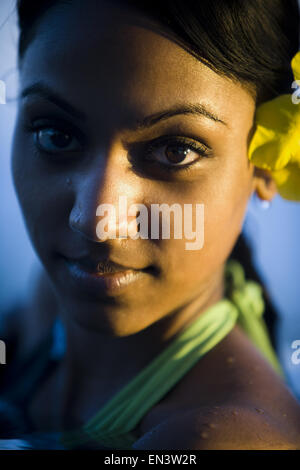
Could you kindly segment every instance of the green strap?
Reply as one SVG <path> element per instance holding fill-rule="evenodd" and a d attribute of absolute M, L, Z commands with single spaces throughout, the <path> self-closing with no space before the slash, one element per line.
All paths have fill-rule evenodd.
<path fill-rule="evenodd" d="M 240 263 L 235 260 L 228 260 L 226 267 L 227 286 L 229 286 L 230 293 L 228 295 L 238 309 L 238 317 L 237 322 L 260 351 L 263 355 L 270 363 L 278 374 L 284 379 L 284 373 L 271 344 L 267 327 L 263 318 L 265 307 L 263 299 L 263 291 L 261 286 L 257 283 L 253 281 L 246 281 L 244 271 Z"/>
<path fill-rule="evenodd" d="M 226 281 L 228 288 L 228 298 L 222 300 L 205 311 L 190 325 L 178 334 L 166 348 L 146 367 L 118 393 L 92 418 L 79 430 L 64 432 L 61 437 L 61 441 L 65 447 L 70 448 L 89 442 L 98 442 L 111 449 L 130 449 L 137 438 L 132 431 L 143 417 L 187 372 L 202 357 L 215 346 L 233 329 L 234 325 L 238 322 L 250 338 L 279 374 L 283 376 L 281 368 L 270 343 L 267 330 L 262 317 L 264 306 L 261 287 L 255 282 L 245 280 L 243 268 L 237 261 L 229 261 L 226 266 Z"/>
<path fill-rule="evenodd" d="M 111 446 L 117 438 L 120 447 L 120 437 L 134 429 L 139 421 L 154 404 L 158 402 L 199 359 L 223 339 L 235 325 L 237 318 L 237 311 L 228 300 L 224 299 L 209 309 L 172 341 L 170 345 L 117 394 L 78 432 L 65 434 L 62 442 L 69 447 L 80 442 L 88 441 L 91 436 L 94 440 L 98 440 L 105 445 Z M 131 444 L 136 440 L 135 436 L 130 440 Z"/>

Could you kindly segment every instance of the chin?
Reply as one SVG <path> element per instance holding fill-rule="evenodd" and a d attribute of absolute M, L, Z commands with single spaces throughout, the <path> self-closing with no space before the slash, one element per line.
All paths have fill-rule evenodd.
<path fill-rule="evenodd" d="M 143 315 L 141 315 L 141 309 L 137 309 L 136 305 L 133 307 L 102 304 L 98 302 L 96 303 L 78 303 L 75 305 L 68 305 L 64 310 L 68 320 L 74 321 L 79 326 L 92 333 L 101 333 L 113 337 L 124 337 L 135 334 L 143 330 L 153 323 L 152 319 L 148 319 Z"/>

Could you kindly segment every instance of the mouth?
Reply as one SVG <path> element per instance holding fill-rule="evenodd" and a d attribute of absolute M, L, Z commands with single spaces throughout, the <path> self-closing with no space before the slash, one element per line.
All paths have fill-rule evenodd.
<path fill-rule="evenodd" d="M 129 266 L 125 266 L 108 259 L 102 260 L 93 259 L 89 257 L 85 257 L 77 259 L 68 258 L 64 256 L 62 256 L 63 261 L 72 282 L 75 287 L 88 292 L 106 296 L 115 295 L 119 292 L 140 280 L 145 279 L 151 275 L 153 275 L 155 270 L 152 266 L 137 269 Z"/>

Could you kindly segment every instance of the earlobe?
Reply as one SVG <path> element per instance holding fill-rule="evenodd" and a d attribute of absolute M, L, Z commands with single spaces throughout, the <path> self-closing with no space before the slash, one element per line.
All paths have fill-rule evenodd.
<path fill-rule="evenodd" d="M 275 196 L 278 193 L 275 181 L 273 179 L 270 171 L 256 167 L 254 168 L 253 183 L 252 188 L 254 193 L 255 190 L 258 197 L 263 200 L 271 201 Z"/>

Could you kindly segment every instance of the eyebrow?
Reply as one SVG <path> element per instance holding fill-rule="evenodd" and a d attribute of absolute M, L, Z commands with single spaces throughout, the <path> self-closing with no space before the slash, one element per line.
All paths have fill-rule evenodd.
<path fill-rule="evenodd" d="M 41 97 L 55 104 L 61 108 L 69 114 L 81 120 L 86 120 L 86 115 L 81 111 L 72 105 L 58 94 L 52 90 L 49 86 L 41 82 L 38 82 L 34 84 L 27 87 L 23 90 L 21 94 L 21 99 L 31 95 L 36 95 Z"/>
<path fill-rule="evenodd" d="M 212 111 L 208 109 L 208 107 L 200 103 L 185 103 L 181 105 L 176 105 L 166 110 L 161 111 L 148 116 L 140 120 L 136 120 L 132 128 L 133 130 L 138 131 L 149 128 L 160 121 L 166 120 L 171 117 L 177 115 L 200 115 L 212 120 L 217 123 L 220 123 L 226 126 L 229 126 L 225 121 L 221 119 Z M 47 100 L 52 102 L 61 108 L 69 114 L 83 121 L 87 119 L 87 115 L 72 105 L 57 93 L 52 90 L 49 86 L 41 82 L 38 82 L 25 88 L 21 94 L 21 99 L 31 95 L 37 95 Z"/>
<path fill-rule="evenodd" d="M 187 114 L 195 115 L 199 115 L 203 116 L 223 125 L 228 126 L 226 122 L 221 119 L 204 105 L 199 103 L 185 103 L 182 105 L 176 105 L 170 109 L 158 112 L 146 117 L 142 120 L 136 122 L 135 130 L 141 130 L 152 126 L 159 121 L 165 120 L 173 116 L 178 115 L 189 115 Z"/>

